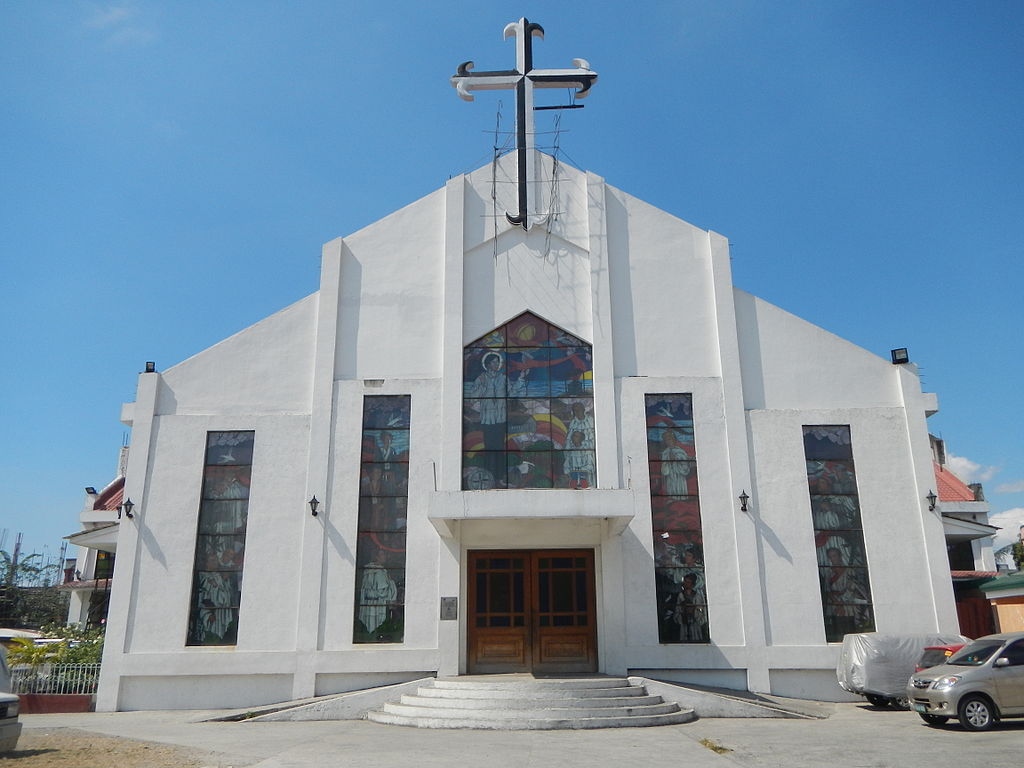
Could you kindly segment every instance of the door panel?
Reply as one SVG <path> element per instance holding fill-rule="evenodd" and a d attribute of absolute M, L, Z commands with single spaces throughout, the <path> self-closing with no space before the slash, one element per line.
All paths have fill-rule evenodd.
<path fill-rule="evenodd" d="M 534 671 L 543 673 L 591 672 L 597 669 L 594 573 L 593 550 L 517 550 L 513 551 L 475 551 L 468 553 L 469 566 L 468 664 L 470 673 Z"/>

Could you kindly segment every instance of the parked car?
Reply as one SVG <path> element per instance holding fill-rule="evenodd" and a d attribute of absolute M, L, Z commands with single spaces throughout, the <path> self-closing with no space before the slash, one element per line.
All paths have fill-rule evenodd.
<path fill-rule="evenodd" d="M 956 717 L 964 729 L 975 731 L 987 730 L 1001 718 L 1024 717 L 1024 631 L 989 635 L 975 640 L 940 665 L 912 674 L 906 691 L 912 707 L 931 726 L 942 726 L 952 717 Z"/>
<path fill-rule="evenodd" d="M 21 732 L 22 725 L 19 721 L 19 697 L 11 693 L 11 676 L 6 657 L 6 648 L 0 645 L 0 754 L 14 750 Z"/>
<path fill-rule="evenodd" d="M 953 644 L 938 645 L 926 647 L 917 663 L 915 671 L 919 672 L 934 666 L 944 663 L 965 645 L 964 643 L 957 643 Z"/>
<path fill-rule="evenodd" d="M 837 667 L 837 680 L 840 687 L 849 692 L 862 695 L 874 706 L 908 710 L 909 704 L 906 693 L 906 681 L 913 672 L 924 647 L 967 642 L 967 638 L 956 634 L 909 634 L 857 633 L 845 635 Z"/>

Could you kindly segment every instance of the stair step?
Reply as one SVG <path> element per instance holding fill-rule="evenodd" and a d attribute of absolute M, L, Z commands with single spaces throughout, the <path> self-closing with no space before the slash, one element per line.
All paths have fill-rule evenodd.
<path fill-rule="evenodd" d="M 695 719 L 695 714 L 691 711 L 680 711 L 675 713 L 632 717 L 583 717 L 559 719 L 551 718 L 520 718 L 500 720 L 487 718 L 463 719 L 439 717 L 412 717 L 381 712 L 368 712 L 368 719 L 377 723 L 436 729 L 536 730 L 587 729 L 629 727 L 645 727 L 684 724 Z"/>
<path fill-rule="evenodd" d="M 449 707 L 436 707 L 429 703 L 419 704 L 409 704 L 404 702 L 400 704 L 388 703 L 384 705 L 383 711 L 390 714 L 420 717 L 442 717 L 452 719 L 479 719 L 484 718 L 498 720 L 535 719 L 552 719 L 607 717 L 632 717 L 636 716 L 669 714 L 679 711 L 679 707 L 673 703 L 662 703 L 631 707 L 607 707 L 596 710 L 591 708 L 570 706 L 548 707 L 534 707 L 518 709 L 491 709 L 485 710 Z"/>
<path fill-rule="evenodd" d="M 630 697 L 647 695 L 643 688 L 635 686 L 593 688 L 531 688 L 526 682 L 516 686 L 488 687 L 475 686 L 463 688 L 443 687 L 419 687 L 417 695 L 434 698 L 495 699 L 517 699 L 526 697 L 540 699 Z"/>
<path fill-rule="evenodd" d="M 450 728 L 517 730 L 581 729 L 670 725 L 689 722 L 697 718 L 693 710 L 683 710 L 674 702 L 665 702 L 661 696 L 649 695 L 645 687 L 631 684 L 626 679 L 602 677 L 551 679 L 495 677 L 443 678 L 418 688 L 417 693 L 402 695 L 400 702 L 387 702 L 380 710 L 367 713 L 367 719 L 377 723 L 439 729 Z"/>
<path fill-rule="evenodd" d="M 663 700 L 660 696 L 644 695 L 642 690 L 632 695 L 609 697 L 515 697 L 510 695 L 491 697 L 464 697 L 436 696 L 437 691 L 422 688 L 414 695 L 403 695 L 400 702 L 416 706 L 428 706 L 440 708 L 475 709 L 524 709 L 559 708 L 569 706 L 578 709 L 596 709 L 612 707 L 632 707 L 661 704 Z"/>
<path fill-rule="evenodd" d="M 499 678 L 491 679 L 485 678 L 436 678 L 432 686 L 439 689 L 461 689 L 465 690 L 480 689 L 503 690 L 554 690 L 571 689 L 578 690 L 612 688 L 628 688 L 632 686 L 627 678 L 607 678 L 603 677 L 587 678 L 531 679 L 506 679 Z"/>

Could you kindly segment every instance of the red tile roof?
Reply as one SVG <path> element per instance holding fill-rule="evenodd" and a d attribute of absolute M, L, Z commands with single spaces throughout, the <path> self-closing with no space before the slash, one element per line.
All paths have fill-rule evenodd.
<path fill-rule="evenodd" d="M 951 579 L 962 579 L 994 578 L 1000 575 L 998 571 L 991 572 L 989 571 L 969 571 L 951 570 Z"/>
<path fill-rule="evenodd" d="M 119 477 L 104 489 L 99 495 L 94 503 L 93 510 L 100 510 L 111 511 L 115 510 L 122 504 L 125 480 L 125 477 Z"/>
<path fill-rule="evenodd" d="M 937 494 L 940 501 L 975 501 L 975 496 L 972 490 L 949 470 L 935 462 L 934 467 L 937 486 Z"/>

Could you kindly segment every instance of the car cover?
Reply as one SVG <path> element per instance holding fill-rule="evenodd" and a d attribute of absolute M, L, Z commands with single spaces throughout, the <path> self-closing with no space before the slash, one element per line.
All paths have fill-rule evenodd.
<path fill-rule="evenodd" d="M 908 682 L 925 647 L 970 642 L 968 638 L 958 634 L 906 634 L 862 633 L 845 635 L 837 667 L 837 677 L 840 687 L 849 692 L 859 694 L 875 694 L 889 697 L 904 696 Z"/>

